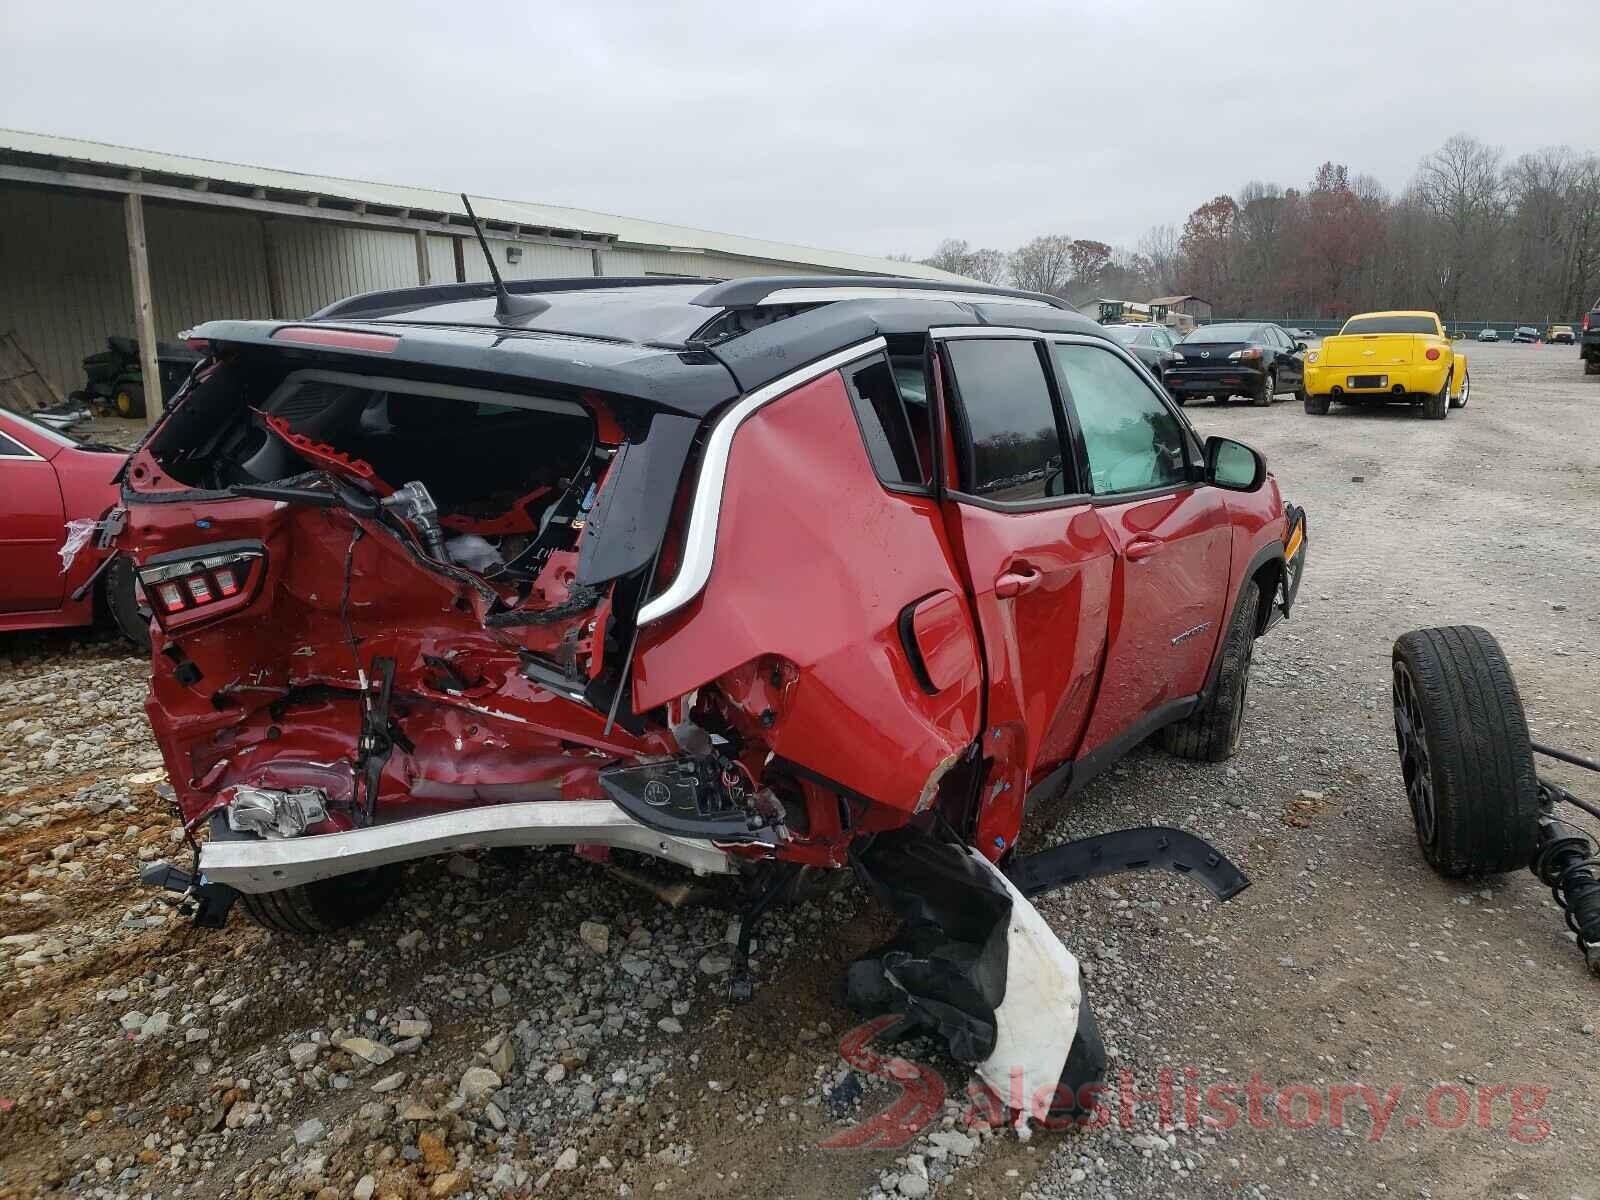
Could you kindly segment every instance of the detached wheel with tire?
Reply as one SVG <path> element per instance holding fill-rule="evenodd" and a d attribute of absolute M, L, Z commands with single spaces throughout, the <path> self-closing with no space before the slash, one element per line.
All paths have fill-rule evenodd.
<path fill-rule="evenodd" d="M 1394 643 L 1392 689 L 1397 746 L 1406 791 L 1422 853 L 1435 871 L 1448 878 L 1518 870 L 1531 864 L 1537 841 L 1538 783 L 1524 711 L 1509 665 L 1494 636 L 1476 626 L 1421 629 L 1404 634 Z"/>
<path fill-rule="evenodd" d="M 1424 398 L 1423 403 L 1423 414 L 1426 419 L 1433 420 L 1444 420 L 1448 414 L 1450 403 L 1451 380 L 1447 378 L 1438 393 Z"/>
<path fill-rule="evenodd" d="M 1204 706 L 1182 720 L 1161 730 L 1163 748 L 1178 757 L 1199 761 L 1220 762 L 1232 757 L 1238 750 L 1261 599 L 1260 590 L 1253 579 L 1246 579 L 1224 637 L 1221 661 L 1211 696 Z"/>
<path fill-rule="evenodd" d="M 1305 412 L 1312 415 L 1325 415 L 1329 412 L 1331 397 L 1327 395 L 1319 395 L 1305 394 L 1303 402 Z"/>

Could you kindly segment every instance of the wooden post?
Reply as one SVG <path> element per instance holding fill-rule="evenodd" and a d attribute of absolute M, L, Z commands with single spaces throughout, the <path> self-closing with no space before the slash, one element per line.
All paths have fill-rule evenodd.
<path fill-rule="evenodd" d="M 428 253 L 427 236 L 425 231 L 419 229 L 414 232 L 418 280 L 419 286 L 428 286 L 431 282 L 431 277 Z"/>
<path fill-rule="evenodd" d="M 465 239 L 458 237 L 452 237 L 453 251 L 456 280 L 459 284 L 466 282 L 466 277 L 463 245 Z"/>
<path fill-rule="evenodd" d="M 134 309 L 134 318 L 143 382 L 147 424 L 153 425 L 162 412 L 162 397 L 145 227 L 141 194 L 131 191 L 125 198 L 125 213 Z"/>

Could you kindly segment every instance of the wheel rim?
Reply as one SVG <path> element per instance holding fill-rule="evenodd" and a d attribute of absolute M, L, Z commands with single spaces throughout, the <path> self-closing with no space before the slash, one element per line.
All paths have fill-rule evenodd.
<path fill-rule="evenodd" d="M 1470 373 L 1464 375 L 1457 407 L 1465 407 L 1469 398 L 1470 390 Z"/>
<path fill-rule="evenodd" d="M 132 406 L 131 402 L 131 398 L 127 392 L 119 391 L 115 397 L 115 405 L 119 413 L 124 416 L 130 415 Z"/>
<path fill-rule="evenodd" d="M 1416 826 L 1419 840 L 1425 846 L 1433 846 L 1436 827 L 1436 811 L 1426 739 L 1426 727 L 1416 687 L 1405 663 L 1397 662 L 1394 668 L 1393 701 L 1398 751 L 1408 799 Z"/>

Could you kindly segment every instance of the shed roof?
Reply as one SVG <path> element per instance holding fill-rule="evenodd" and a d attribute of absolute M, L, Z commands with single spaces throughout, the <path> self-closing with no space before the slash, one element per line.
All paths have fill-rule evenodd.
<path fill-rule="evenodd" d="M 25 156 L 56 160 L 66 171 L 84 163 L 102 171 L 139 172 L 146 178 L 180 181 L 202 192 L 212 187 L 265 193 L 263 198 L 312 197 L 405 212 L 414 217 L 431 214 L 464 221 L 458 194 L 435 189 L 333 177 L 159 152 L 18 130 L 0 129 L 0 157 Z M 569 207 L 469 195 L 477 213 L 486 221 L 567 233 L 634 246 L 700 251 L 748 259 L 802 264 L 851 273 L 887 274 L 926 279 L 960 280 L 961 276 L 921 264 L 712 231 Z"/>

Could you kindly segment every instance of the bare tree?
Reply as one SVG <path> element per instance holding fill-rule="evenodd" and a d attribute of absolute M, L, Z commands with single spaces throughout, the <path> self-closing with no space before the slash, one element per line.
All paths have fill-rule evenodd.
<path fill-rule="evenodd" d="M 1137 253 L 1142 262 L 1153 295 L 1169 295 L 1175 293 L 1178 283 L 1179 247 L 1179 233 L 1176 225 L 1165 224 L 1152 227 L 1141 237 L 1137 246 Z"/>
<path fill-rule="evenodd" d="M 1456 311 L 1470 281 L 1469 274 L 1493 254 L 1492 242 L 1506 201 L 1500 169 L 1501 151 L 1465 134 L 1456 134 L 1421 162 L 1412 190 L 1417 198 L 1448 230 L 1441 302 L 1449 311 Z"/>
<path fill-rule="evenodd" d="M 1059 234 L 1038 236 L 1011 253 L 1009 261 L 1011 275 L 1018 287 L 1027 290 L 1055 295 L 1065 296 L 1072 277 L 1072 238 Z"/>
<path fill-rule="evenodd" d="M 920 261 L 924 264 L 988 283 L 1001 284 L 1007 282 L 1007 256 L 1001 251 L 990 248 L 974 248 L 965 240 L 952 238 L 941 241 L 931 256 Z"/>

